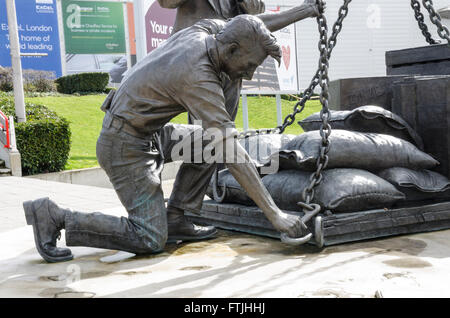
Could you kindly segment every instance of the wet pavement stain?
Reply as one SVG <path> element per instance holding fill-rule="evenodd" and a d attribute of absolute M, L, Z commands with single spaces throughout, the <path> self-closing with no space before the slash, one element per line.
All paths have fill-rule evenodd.
<path fill-rule="evenodd" d="M 104 277 L 109 276 L 118 276 L 123 275 L 127 276 L 140 275 L 149 274 L 153 272 L 149 270 L 143 270 L 141 271 L 120 271 L 116 272 L 104 271 L 93 271 L 85 272 L 81 273 L 80 280 L 89 279 Z"/>
<path fill-rule="evenodd" d="M 158 258 L 164 259 L 170 256 L 170 253 L 167 251 L 163 251 L 163 252 L 151 254 L 140 254 L 136 255 L 133 257 L 127 258 L 119 261 L 107 263 L 104 264 L 111 264 L 124 263 L 133 262 L 141 260 L 145 260 L 160 259 Z"/>
<path fill-rule="evenodd" d="M 95 293 L 89 292 L 77 291 L 67 287 L 65 288 L 48 288 L 41 291 L 38 295 L 42 297 L 49 298 L 91 298 L 95 296 Z"/>
<path fill-rule="evenodd" d="M 410 272 L 403 272 L 401 273 L 384 273 L 383 275 L 386 279 L 403 278 L 410 278 Z"/>
<path fill-rule="evenodd" d="M 198 271 L 207 270 L 213 268 L 210 266 L 188 266 L 190 267 L 185 267 L 178 269 L 181 270 L 193 270 Z"/>
<path fill-rule="evenodd" d="M 382 262 L 386 264 L 393 267 L 404 268 L 419 268 L 430 267 L 433 265 L 432 264 L 426 261 L 422 260 L 418 258 L 398 258 L 400 259 L 388 260 Z"/>
<path fill-rule="evenodd" d="M 112 274 L 111 272 L 107 271 L 92 271 L 88 272 L 83 272 L 80 274 L 80 278 L 81 280 L 86 279 L 90 279 L 95 278 L 108 276 Z"/>
<path fill-rule="evenodd" d="M 95 297 L 96 294 L 91 292 L 87 292 L 71 291 L 68 291 L 64 292 L 56 293 L 54 296 L 54 298 L 91 298 Z"/>
<path fill-rule="evenodd" d="M 39 280 L 44 281 L 63 281 L 67 279 L 67 276 L 65 275 L 55 275 L 53 276 L 41 276 L 40 275 Z"/>
<path fill-rule="evenodd" d="M 323 254 L 330 254 L 342 252 L 348 252 L 354 250 L 364 250 L 370 253 L 374 250 L 378 251 L 383 251 L 387 254 L 396 255 L 399 253 L 415 256 L 419 254 L 424 251 L 427 246 L 427 243 L 421 240 L 408 238 L 404 237 L 391 237 L 393 238 L 370 240 L 360 242 L 348 243 L 336 246 L 327 247 L 323 250 Z"/>
<path fill-rule="evenodd" d="M 47 297 L 45 298 L 51 297 L 51 298 L 55 296 L 58 293 L 64 292 L 68 290 L 64 288 L 45 288 L 47 289 L 43 289 L 40 293 L 39 291 L 38 296 L 43 297 Z"/>
<path fill-rule="evenodd" d="M 149 274 L 153 272 L 149 270 L 146 271 L 129 271 L 113 273 L 113 275 L 127 275 L 125 276 L 140 275 Z"/>
<path fill-rule="evenodd" d="M 361 298 L 365 297 L 364 295 L 360 294 L 354 294 L 348 293 L 343 290 L 339 289 L 319 289 L 321 290 L 311 291 L 307 291 L 297 296 L 300 297 L 310 297 L 317 298 L 315 297 L 332 298 Z"/>
<path fill-rule="evenodd" d="M 205 253 L 206 251 L 211 252 L 229 252 L 230 248 L 226 244 L 222 244 L 216 240 L 210 240 L 210 241 L 191 243 L 183 243 L 176 249 L 172 252 L 172 256 L 179 256 L 189 254 Z"/>

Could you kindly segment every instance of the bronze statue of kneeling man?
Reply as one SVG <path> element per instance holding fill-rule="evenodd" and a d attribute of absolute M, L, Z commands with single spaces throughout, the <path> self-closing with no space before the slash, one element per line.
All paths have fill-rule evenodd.
<path fill-rule="evenodd" d="M 240 15 L 227 22 L 213 19 L 202 20 L 190 27 L 178 32 L 132 68 L 111 100 L 104 102 L 105 117 L 97 145 L 97 157 L 100 165 L 106 172 L 128 214 L 128 218 L 106 215 L 98 212 L 84 213 L 61 208 L 47 198 L 24 202 L 24 207 L 27 223 L 33 227 L 36 246 L 41 256 L 48 262 L 66 261 L 74 258 L 69 248 L 57 248 L 56 241 L 64 228 L 67 246 L 85 246 L 126 251 L 137 254 L 157 253 L 163 250 L 166 243 L 178 240 L 197 240 L 213 237 L 216 233 L 215 228 L 197 226 L 178 214 L 173 217 L 166 211 L 160 177 L 164 162 L 161 139 L 170 138 L 165 132 L 170 120 L 182 112 L 188 112 L 197 120 L 201 120 L 204 131 L 212 129 L 220 131 L 222 138 L 215 138 L 210 144 L 220 151 L 225 152 L 225 145 L 231 143 L 235 150 L 231 159 L 224 161 L 232 174 L 263 212 L 277 230 L 291 237 L 300 237 L 302 233 L 302 222 L 300 217 L 287 214 L 279 209 L 264 186 L 253 162 L 236 139 L 238 132 L 225 106 L 226 98 L 222 85 L 227 79 L 252 78 L 255 69 L 270 55 L 279 61 L 281 57 L 281 49 L 272 33 L 308 15 L 312 17 L 319 13 L 312 0 L 307 0 L 305 4 L 279 14 L 264 14 L 260 16 Z M 178 188 L 175 181 L 171 200 L 176 200 L 177 194 L 183 195 L 184 187 Z M 179 178 L 191 178 L 187 175 Z"/>

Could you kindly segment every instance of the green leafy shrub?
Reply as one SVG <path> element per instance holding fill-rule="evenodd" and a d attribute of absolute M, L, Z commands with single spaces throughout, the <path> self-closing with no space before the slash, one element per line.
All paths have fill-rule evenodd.
<path fill-rule="evenodd" d="M 11 69 L 0 67 L 0 91 L 5 91 L 3 92 L 12 91 L 13 89 L 13 82 L 12 73 Z"/>
<path fill-rule="evenodd" d="M 26 103 L 26 110 L 27 122 L 23 123 L 17 123 L 17 117 L 15 116 L 14 101 L 5 94 L 0 94 L 0 110 L 8 116 L 14 116 L 17 147 L 21 154 L 23 175 L 29 175 L 41 173 L 54 172 L 63 170 L 66 163 L 69 157 L 71 133 L 69 123 L 65 118 L 59 117 L 56 113 L 41 105 Z"/>
<path fill-rule="evenodd" d="M 54 81 L 55 76 L 54 72 L 44 71 L 29 69 L 24 69 L 22 72 L 24 91 L 27 92 L 52 92 L 56 91 L 56 85 Z M 13 74 L 11 68 L 0 68 L 0 90 L 7 92 L 13 90 Z"/>
<path fill-rule="evenodd" d="M 56 80 L 57 88 L 58 92 L 66 94 L 80 93 L 103 92 L 106 88 L 109 81 L 109 74 L 104 72 L 99 72 L 95 73 L 82 73 L 69 75 L 60 77 Z"/>
<path fill-rule="evenodd" d="M 42 71 L 27 69 L 25 70 L 23 70 L 24 86 L 29 85 L 30 89 L 24 91 L 31 92 L 56 92 L 55 76 L 54 72 Z"/>

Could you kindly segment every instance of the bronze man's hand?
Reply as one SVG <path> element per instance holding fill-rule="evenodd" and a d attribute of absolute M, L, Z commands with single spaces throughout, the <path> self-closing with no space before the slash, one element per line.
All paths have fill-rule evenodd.
<path fill-rule="evenodd" d="M 312 17 L 316 17 L 320 14 L 319 9 L 319 7 L 317 5 L 317 1 L 315 0 L 305 0 L 304 3 L 304 5 L 312 6 L 310 7 L 314 10 L 312 16 Z M 324 0 L 323 2 L 323 7 L 324 11 L 326 7 L 326 4 Z"/>
<path fill-rule="evenodd" d="M 265 5 L 263 1 L 261 0 L 237 0 L 239 7 L 243 13 L 248 14 L 254 15 L 262 13 L 264 13 L 265 9 Z"/>
<path fill-rule="evenodd" d="M 276 229 L 282 233 L 286 234 L 290 238 L 298 238 L 302 236 L 304 229 L 304 225 L 302 221 L 300 216 L 293 215 L 285 213 L 278 209 L 276 216 L 270 220 L 272 224 Z"/>

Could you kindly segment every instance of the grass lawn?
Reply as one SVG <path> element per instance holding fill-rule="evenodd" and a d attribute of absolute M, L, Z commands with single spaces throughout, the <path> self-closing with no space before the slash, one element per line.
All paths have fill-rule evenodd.
<path fill-rule="evenodd" d="M 65 168 L 66 170 L 93 167 L 98 166 L 95 149 L 98 136 L 100 132 L 104 113 L 100 110 L 100 106 L 107 95 L 97 95 L 75 96 L 69 95 L 26 98 L 26 101 L 45 105 L 70 121 L 72 136 L 72 140 L 70 156 Z M 271 128 L 277 126 L 276 107 L 275 97 L 248 97 L 248 103 L 249 123 L 250 129 L 265 128 Z M 320 102 L 316 100 L 307 103 L 304 112 L 297 116 L 295 123 L 286 129 L 285 133 L 290 134 L 298 134 L 302 132 L 301 128 L 296 122 L 300 119 L 304 118 L 315 112 L 320 111 Z M 295 102 L 290 102 L 282 99 L 282 109 L 283 117 L 292 112 Z M 241 131 L 243 126 L 242 111 L 240 107 L 236 120 L 236 127 Z M 172 122 L 179 123 L 187 123 L 187 114 L 185 113 L 173 118 Z"/>

